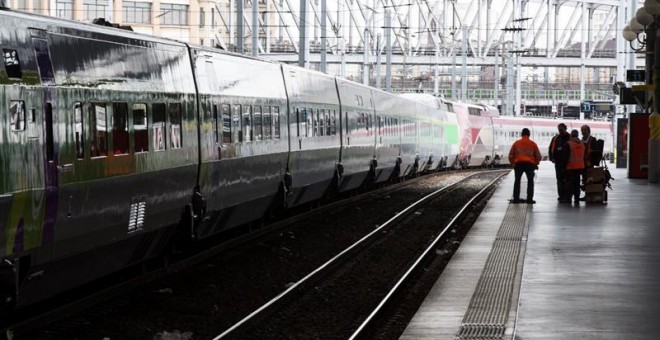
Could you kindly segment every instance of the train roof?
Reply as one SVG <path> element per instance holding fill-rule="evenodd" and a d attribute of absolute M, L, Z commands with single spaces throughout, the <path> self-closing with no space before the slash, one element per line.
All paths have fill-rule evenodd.
<path fill-rule="evenodd" d="M 115 27 L 83 22 L 60 18 L 56 18 L 37 14 L 4 9 L 6 10 L 0 10 L 0 16 L 13 17 L 24 20 L 28 20 L 37 23 L 42 24 L 43 28 L 52 28 L 56 27 L 76 29 L 86 31 L 92 31 L 100 33 L 132 39 L 137 39 L 168 44 L 179 45 L 184 46 L 185 44 L 177 40 L 149 35 Z"/>
<path fill-rule="evenodd" d="M 131 39 L 135 39 L 166 44 L 177 45 L 182 47 L 189 46 L 194 49 L 223 54 L 245 59 L 249 59 L 272 63 L 279 63 L 269 59 L 250 56 L 211 47 L 193 44 L 166 37 L 160 37 L 125 29 L 120 27 L 108 26 L 105 25 L 52 17 L 38 14 L 16 11 L 9 9 L 0 9 L 0 16 L 9 16 L 31 21 L 41 24 L 49 29 L 54 27 L 74 29 L 93 32 Z"/>

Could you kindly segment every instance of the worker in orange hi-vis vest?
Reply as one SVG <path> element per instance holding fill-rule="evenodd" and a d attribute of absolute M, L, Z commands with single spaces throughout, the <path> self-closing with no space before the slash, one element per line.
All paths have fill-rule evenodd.
<path fill-rule="evenodd" d="M 565 155 L 567 175 L 567 186 L 566 190 L 568 194 L 567 199 L 560 201 L 563 203 L 570 203 L 573 197 L 575 204 L 579 204 L 580 192 L 580 177 L 585 168 L 586 163 L 585 160 L 586 145 L 579 139 L 579 132 L 576 130 L 571 130 L 571 138 L 567 144 Z"/>
<path fill-rule="evenodd" d="M 541 155 L 538 147 L 536 143 L 530 139 L 530 129 L 524 128 L 521 134 L 521 138 L 514 142 L 509 153 L 509 162 L 513 165 L 515 177 L 513 192 L 513 198 L 510 203 L 523 203 L 532 204 L 536 203 L 533 198 L 534 196 L 534 172 L 537 168 L 541 160 Z M 523 202 L 520 198 L 521 177 L 524 172 L 526 174 L 527 182 L 527 198 Z"/>

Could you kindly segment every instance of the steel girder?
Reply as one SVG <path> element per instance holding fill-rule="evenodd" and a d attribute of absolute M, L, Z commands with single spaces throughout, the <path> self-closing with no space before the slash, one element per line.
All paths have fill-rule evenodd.
<path fill-rule="evenodd" d="M 428 64 L 429 54 L 435 55 L 435 49 L 439 49 L 439 61 L 442 65 L 453 50 L 460 53 L 463 39 L 468 41 L 468 63 L 481 64 L 476 59 L 487 59 L 494 54 L 494 49 L 500 49 L 500 54 L 507 53 L 504 46 L 512 46 L 506 41 L 514 41 L 522 51 L 542 51 L 548 60 L 541 60 L 536 53 L 520 53 L 521 65 L 552 66 L 572 66 L 580 64 L 580 59 L 602 59 L 606 42 L 617 38 L 617 21 L 623 1 L 616 0 L 371 0 L 341 0 L 329 2 L 326 17 L 330 30 L 318 33 L 321 20 L 321 11 L 317 0 L 308 0 L 312 31 L 309 39 L 313 41 L 310 62 L 319 62 L 320 56 L 316 53 L 320 34 L 327 37 L 329 54 L 341 55 L 340 47 L 344 45 L 348 63 L 356 62 L 362 64 L 363 60 L 354 61 L 349 55 L 356 53 L 362 54 L 365 48 L 370 55 L 383 52 L 387 46 L 377 47 L 377 35 L 390 29 L 393 34 L 392 50 L 395 56 L 394 64 L 403 58 L 407 64 Z M 300 0 L 267 0 L 265 11 L 275 15 L 275 21 L 285 28 L 266 35 L 265 44 L 272 44 L 275 37 L 277 42 L 288 41 L 292 48 L 290 53 L 300 53 L 297 42 L 299 20 L 298 5 Z M 251 23 L 251 0 L 245 0 L 243 24 L 249 35 L 253 30 Z M 232 22 L 236 23 L 235 13 L 221 13 L 219 26 L 231 31 Z M 586 46 L 586 52 L 569 61 L 559 57 L 572 48 L 581 49 L 581 45 Z M 616 60 L 597 60 L 583 64 L 617 66 Z M 392 27 L 385 27 L 385 11 L 392 11 Z M 271 58 L 287 61 L 289 57 L 279 54 L 270 54 Z M 263 31 L 271 29 L 260 16 L 259 23 Z M 259 45 L 260 52 L 272 50 L 267 46 Z M 583 22 L 586 27 L 586 37 L 581 37 Z M 227 46 L 228 38 L 219 38 L 220 43 Z M 614 53 L 609 59 L 616 59 L 618 53 Z M 327 62 L 335 62 L 332 57 Z M 406 58 L 397 57 L 406 54 Z"/>

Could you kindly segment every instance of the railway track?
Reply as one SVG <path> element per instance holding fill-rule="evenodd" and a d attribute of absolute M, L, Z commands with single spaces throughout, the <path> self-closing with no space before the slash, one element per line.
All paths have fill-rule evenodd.
<path fill-rule="evenodd" d="M 470 210 L 470 206 L 492 188 L 505 172 L 475 174 L 449 186 L 433 192 L 408 207 L 348 248 L 291 286 L 285 291 L 219 335 L 216 339 L 273 338 L 301 339 L 318 338 L 339 338 L 343 339 L 370 338 L 376 331 L 386 313 L 408 282 L 424 271 L 424 265 L 436 255 L 434 251 L 452 231 L 454 224 Z"/>
<path fill-rule="evenodd" d="M 234 238 L 219 245 L 204 250 L 200 250 L 192 256 L 170 263 L 163 267 L 145 272 L 143 267 L 139 269 L 140 273 L 135 277 L 128 278 L 124 277 L 118 278 L 115 283 L 97 290 L 86 286 L 84 292 L 76 292 L 27 310 L 4 319 L 0 327 L 4 338 L 23 339 L 32 338 L 36 336 L 43 339 L 58 339 L 73 329 L 86 327 L 90 322 L 90 318 L 102 319 L 119 307 L 131 304 L 124 294 L 152 282 L 187 269 L 208 259 L 222 254 L 246 244 L 257 243 L 262 239 L 312 216 L 317 215 L 329 210 L 336 210 L 375 195 L 386 195 L 434 176 L 429 175 L 376 190 L 371 191 L 349 197 L 337 202 L 330 203 L 302 212 L 298 211 L 295 215 L 261 228 L 254 230 L 248 234 Z"/>

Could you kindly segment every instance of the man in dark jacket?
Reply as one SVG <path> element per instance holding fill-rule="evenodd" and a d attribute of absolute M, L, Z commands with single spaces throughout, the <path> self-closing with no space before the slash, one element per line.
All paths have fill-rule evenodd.
<path fill-rule="evenodd" d="M 597 139 L 590 134 L 590 127 L 587 125 L 583 125 L 581 128 L 582 137 L 582 141 L 585 145 L 585 168 L 592 168 L 595 166 L 599 165 L 602 155 L 602 150 L 599 150 Z"/>
<path fill-rule="evenodd" d="M 582 185 L 586 185 L 586 170 L 594 167 L 595 166 L 599 165 L 602 155 L 602 151 L 599 150 L 597 139 L 590 134 L 590 127 L 587 125 L 582 125 L 580 131 L 581 129 L 582 138 L 581 140 L 585 147 L 585 160 L 585 169 L 582 173 Z M 580 198 L 581 202 L 586 200 L 586 196 Z"/>
<path fill-rule="evenodd" d="M 549 146 L 548 155 L 549 153 L 549 160 L 554 163 L 555 169 L 558 198 L 557 199 L 561 201 L 566 199 L 566 167 L 564 153 L 564 148 L 570 139 L 570 135 L 567 131 L 567 127 L 563 122 L 557 125 L 558 130 L 558 134 L 553 137 Z"/>

